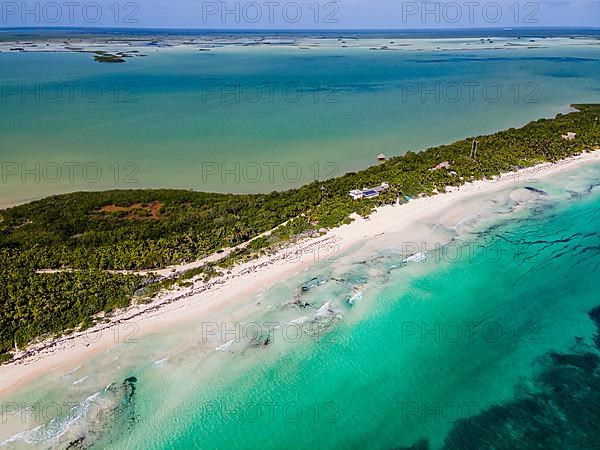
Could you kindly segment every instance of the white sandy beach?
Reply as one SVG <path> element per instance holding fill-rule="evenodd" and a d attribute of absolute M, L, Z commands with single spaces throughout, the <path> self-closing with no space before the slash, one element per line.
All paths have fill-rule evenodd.
<path fill-rule="evenodd" d="M 600 161 L 600 149 L 552 164 L 547 163 L 507 174 L 493 180 L 479 181 L 467 184 L 443 194 L 413 200 L 406 204 L 398 206 L 388 206 L 380 208 L 367 219 L 357 217 L 352 224 L 337 228 L 318 238 L 309 238 L 288 247 L 274 254 L 237 266 L 229 273 L 205 283 L 195 279 L 192 286 L 160 294 L 152 303 L 129 308 L 114 316 L 109 323 L 98 325 L 86 332 L 63 337 L 51 342 L 47 341 L 34 346 L 26 353 L 18 355 L 15 362 L 0 366 L 0 378 L 4 381 L 0 387 L 0 394 L 6 394 L 50 371 L 69 372 L 93 355 L 117 345 L 109 328 L 135 321 L 138 337 L 175 327 L 183 321 L 195 318 L 201 320 L 212 313 L 240 302 L 265 288 L 300 272 L 318 260 L 330 255 L 332 248 L 337 255 L 357 245 L 394 234 L 406 242 L 433 242 L 437 238 L 431 228 L 422 224 L 436 223 L 453 228 L 464 219 L 475 214 L 480 203 L 477 199 L 506 190 L 522 188 L 528 182 L 549 177 L 557 177 L 582 165 Z"/>

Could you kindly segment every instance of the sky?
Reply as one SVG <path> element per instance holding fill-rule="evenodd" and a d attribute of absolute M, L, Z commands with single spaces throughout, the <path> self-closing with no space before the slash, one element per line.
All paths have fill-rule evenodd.
<path fill-rule="evenodd" d="M 22 1 L 0 0 L 0 27 L 49 27 L 54 26 L 93 27 L 158 28 L 230 29 L 401 29 L 517 27 L 600 27 L 600 0 L 551 0 L 533 1 L 499 0 L 493 1 L 459 0 L 455 1 L 347 0 L 330 1 L 246 0 L 134 0 L 60 0 Z"/>

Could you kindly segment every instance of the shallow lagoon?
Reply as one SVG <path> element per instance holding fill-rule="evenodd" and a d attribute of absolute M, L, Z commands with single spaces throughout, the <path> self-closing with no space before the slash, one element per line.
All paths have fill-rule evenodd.
<path fill-rule="evenodd" d="M 0 79 L 2 83 L 1 158 L 3 188 L 0 206 L 61 192 L 115 188 L 167 187 L 230 192 L 271 192 L 373 165 L 379 152 L 391 156 L 513 126 L 568 110 L 570 103 L 600 101 L 596 75 L 600 70 L 600 46 L 595 38 L 523 39 L 487 36 L 483 43 L 477 37 L 422 39 L 361 36 L 347 40 L 348 49 L 338 39 L 305 37 L 288 45 L 241 46 L 237 40 L 198 52 L 207 45 L 160 47 L 134 47 L 147 56 L 130 58 L 123 64 L 100 64 L 87 53 L 0 53 Z M 526 41 L 533 48 L 507 45 Z M 379 50 L 385 44 L 397 50 Z"/>

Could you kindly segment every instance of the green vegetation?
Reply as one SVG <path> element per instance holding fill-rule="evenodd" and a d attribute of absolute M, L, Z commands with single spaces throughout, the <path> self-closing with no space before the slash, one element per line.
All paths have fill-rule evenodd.
<path fill-rule="evenodd" d="M 94 59 L 96 62 L 107 63 L 125 63 L 126 61 L 124 58 L 128 56 L 121 53 L 116 55 L 110 54 L 104 51 L 95 51 L 94 54 Z"/>
<path fill-rule="evenodd" d="M 76 193 L 51 197 L 0 212 L 0 358 L 5 358 L 16 347 L 21 348 L 36 337 L 90 326 L 97 315 L 129 304 L 141 292 L 147 295 L 175 281 L 156 283 L 137 275 L 117 274 L 106 270 L 136 270 L 157 268 L 198 259 L 227 247 L 232 247 L 288 221 L 270 236 L 257 239 L 243 250 L 235 252 L 217 265 L 226 269 L 236 262 L 253 257 L 291 239 L 348 222 L 352 213 L 368 215 L 375 207 L 422 194 L 429 195 L 444 191 L 447 185 L 457 186 L 471 180 L 480 179 L 544 161 L 555 161 L 600 146 L 600 125 L 596 126 L 596 118 L 600 116 L 600 105 L 576 105 L 579 112 L 533 122 L 520 129 L 511 129 L 476 138 L 479 142 L 476 159 L 471 157 L 472 138 L 416 153 L 412 152 L 359 172 L 283 192 L 247 195 L 203 193 L 183 190 L 130 190 Z M 390 188 L 376 199 L 355 201 L 348 196 L 349 190 L 381 184 L 384 180 L 390 183 Z M 182 276 L 182 280 L 201 273 L 208 279 L 217 273 L 216 263 Z M 70 272 L 36 273 L 38 269 L 78 269 Z M 568 131 L 577 132 L 577 139 L 568 142 L 560 137 Z M 451 169 L 429 170 L 446 160 Z"/>

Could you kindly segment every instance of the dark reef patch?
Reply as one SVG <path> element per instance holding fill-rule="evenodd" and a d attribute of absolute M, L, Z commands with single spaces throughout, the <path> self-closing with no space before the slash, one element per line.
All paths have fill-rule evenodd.
<path fill-rule="evenodd" d="M 588 313 L 598 329 L 594 339 L 595 347 L 587 344 L 580 337 L 568 353 L 549 352 L 539 359 L 540 368 L 530 387 L 517 386 L 517 398 L 504 404 L 489 407 L 475 416 L 458 420 L 447 436 L 443 448 L 447 450 L 479 450 L 483 449 L 508 450 L 554 449 L 585 450 L 600 449 L 600 352 L 600 305 Z M 403 449 L 425 450 L 429 448 L 426 440 L 421 440 L 411 447 L 397 447 Z"/>
<path fill-rule="evenodd" d="M 86 417 L 86 425 L 80 433 L 70 439 L 64 448 L 71 449 L 103 448 L 117 441 L 122 437 L 124 432 L 131 430 L 137 420 L 135 409 L 136 377 L 128 377 L 121 383 L 113 383 L 105 389 L 101 399 L 96 402 L 94 408 L 94 413 Z"/>
<path fill-rule="evenodd" d="M 590 317 L 594 322 L 598 330 L 596 334 L 593 339 L 595 344 L 598 349 L 600 349 L 600 305 L 589 312 L 588 314 Z"/>

